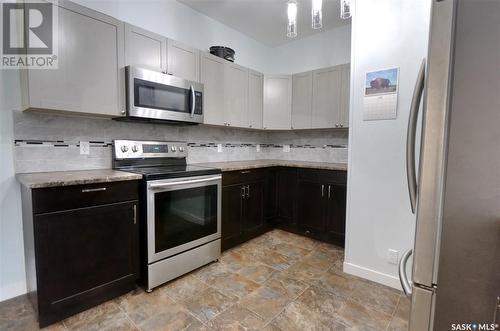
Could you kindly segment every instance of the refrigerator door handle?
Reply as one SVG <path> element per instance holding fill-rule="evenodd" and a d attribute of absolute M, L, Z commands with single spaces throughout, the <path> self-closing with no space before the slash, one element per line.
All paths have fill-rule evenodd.
<path fill-rule="evenodd" d="M 406 296 L 411 297 L 412 293 L 412 283 L 408 278 L 408 276 L 406 270 L 406 266 L 409 259 L 413 252 L 413 251 L 414 250 L 410 249 L 403 254 L 399 263 L 399 278 L 404 292 Z"/>
<path fill-rule="evenodd" d="M 407 133 L 406 156 L 407 179 L 412 213 L 416 212 L 417 190 L 416 168 L 415 163 L 415 150 L 416 130 L 420 105 L 424 88 L 425 74 L 425 59 L 423 59 L 418 74 L 415 87 L 412 98 L 409 116 Z"/>

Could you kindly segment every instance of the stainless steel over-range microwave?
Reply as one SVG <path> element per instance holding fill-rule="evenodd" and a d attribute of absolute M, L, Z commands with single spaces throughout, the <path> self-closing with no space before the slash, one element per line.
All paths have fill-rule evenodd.
<path fill-rule="evenodd" d="M 125 68 L 126 75 L 127 115 L 129 119 L 194 123 L 203 123 L 203 84 L 182 79 L 171 75 L 131 66 Z"/>

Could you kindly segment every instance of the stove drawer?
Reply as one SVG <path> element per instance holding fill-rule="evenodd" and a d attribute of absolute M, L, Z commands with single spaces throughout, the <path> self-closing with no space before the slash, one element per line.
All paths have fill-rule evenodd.
<path fill-rule="evenodd" d="M 134 180 L 132 181 L 108 182 L 85 185 L 81 185 L 35 189 L 32 189 L 33 213 L 37 214 L 74 209 L 134 200 L 138 200 L 139 190 L 139 181 Z"/>

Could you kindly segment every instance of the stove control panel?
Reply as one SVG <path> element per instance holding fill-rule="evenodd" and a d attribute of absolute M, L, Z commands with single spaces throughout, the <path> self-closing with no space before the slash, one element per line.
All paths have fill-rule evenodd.
<path fill-rule="evenodd" d="M 187 142 L 172 142 L 150 141 L 119 140 L 118 140 L 114 140 L 114 155 L 115 159 L 134 159 L 157 158 L 183 158 L 187 157 Z"/>

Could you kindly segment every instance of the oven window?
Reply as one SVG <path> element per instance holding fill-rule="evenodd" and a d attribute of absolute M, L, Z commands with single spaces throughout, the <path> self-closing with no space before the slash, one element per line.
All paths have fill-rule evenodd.
<path fill-rule="evenodd" d="M 134 91 L 135 95 L 134 102 L 136 107 L 140 107 L 174 111 L 184 113 L 190 113 L 190 99 L 191 97 L 189 89 L 185 89 L 156 83 L 135 78 L 134 81 Z"/>
<path fill-rule="evenodd" d="M 155 254 L 171 248 L 199 239 L 217 232 L 217 185 L 205 186 L 185 189 L 162 192 L 155 194 Z"/>

